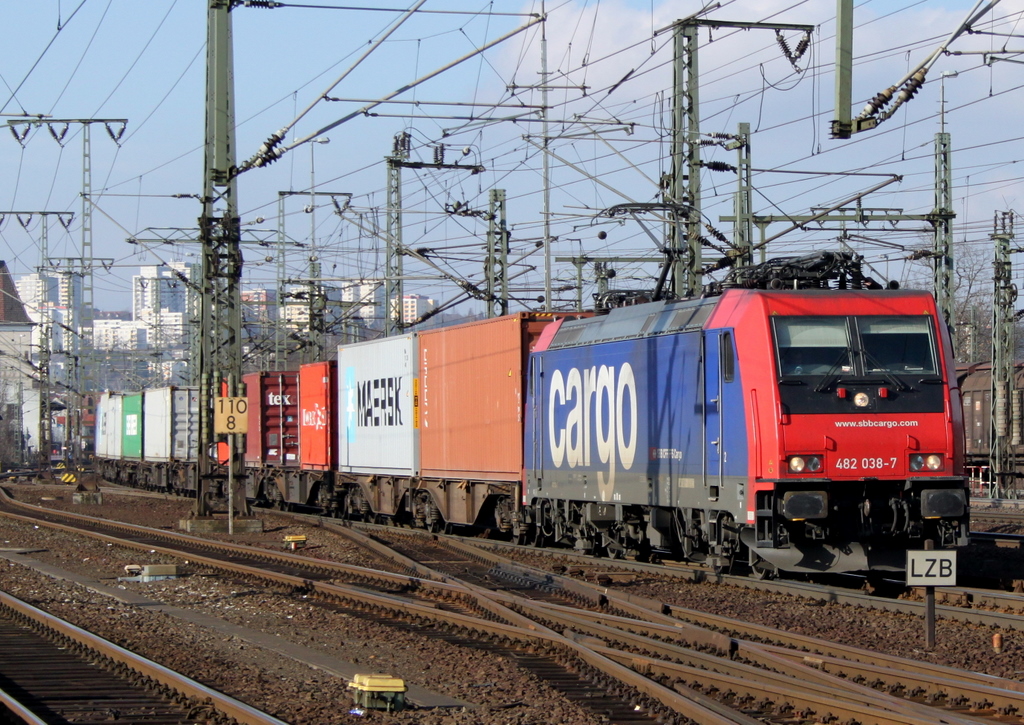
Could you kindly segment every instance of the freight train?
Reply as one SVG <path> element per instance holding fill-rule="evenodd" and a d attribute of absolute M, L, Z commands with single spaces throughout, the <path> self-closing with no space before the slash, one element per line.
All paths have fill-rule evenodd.
<path fill-rule="evenodd" d="M 524 313 L 338 347 L 337 360 L 248 375 L 249 427 L 245 450 L 247 496 L 255 502 L 283 507 L 314 507 L 334 515 L 440 530 L 473 528 L 535 546 L 566 546 L 604 556 L 678 556 L 720 569 L 740 565 L 766 577 L 783 572 L 902 570 L 907 549 L 922 548 L 926 539 L 946 548 L 967 544 L 969 504 L 965 479 L 962 406 L 948 332 L 929 293 L 891 289 L 829 289 L 826 281 L 798 284 L 775 276 L 763 283 L 744 282 L 708 298 L 641 303 L 594 315 Z M 163 490 L 195 491 L 194 390 L 165 389 L 134 395 L 104 394 L 97 417 L 97 466 L 109 480 Z"/>

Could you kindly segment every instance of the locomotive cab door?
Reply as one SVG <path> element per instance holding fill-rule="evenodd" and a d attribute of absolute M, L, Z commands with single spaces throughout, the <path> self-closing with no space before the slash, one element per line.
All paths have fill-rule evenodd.
<path fill-rule="evenodd" d="M 726 429 L 723 413 L 723 385 L 734 378 L 734 358 L 730 331 L 718 331 L 706 332 L 704 339 L 704 355 L 703 376 L 704 380 L 703 403 L 704 459 L 703 480 L 708 501 L 718 501 L 724 482 L 724 467 L 727 457 L 727 443 L 723 435 Z"/>
<path fill-rule="evenodd" d="M 526 462 L 528 467 L 532 468 L 533 480 L 531 481 L 530 469 L 526 472 L 522 494 L 522 505 L 528 504 L 527 488 L 534 484 L 539 489 L 543 489 L 544 481 L 544 448 L 542 442 L 546 434 L 545 407 L 540 403 L 543 399 L 543 355 L 530 355 L 528 378 L 529 389 L 527 393 L 530 403 L 528 407 L 532 415 L 531 440 L 527 442 L 531 452 L 531 459 Z"/>

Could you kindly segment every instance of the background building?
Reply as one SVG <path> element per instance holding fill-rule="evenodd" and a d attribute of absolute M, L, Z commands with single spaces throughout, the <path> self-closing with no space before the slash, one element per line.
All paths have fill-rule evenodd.
<path fill-rule="evenodd" d="M 18 289 L 10 275 L 6 263 L 0 260 L 0 417 L 0 467 L 7 468 L 26 462 L 32 454 L 39 439 L 39 410 L 40 384 L 36 365 L 32 362 L 34 324 L 19 296 Z M 38 280 L 43 299 L 50 300 L 49 294 L 57 287 L 46 280 Z"/>

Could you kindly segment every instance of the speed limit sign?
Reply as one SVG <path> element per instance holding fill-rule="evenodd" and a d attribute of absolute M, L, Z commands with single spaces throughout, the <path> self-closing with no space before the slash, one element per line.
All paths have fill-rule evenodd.
<path fill-rule="evenodd" d="M 248 419 L 247 414 L 248 402 L 246 397 L 216 397 L 215 401 L 214 430 L 215 434 L 243 434 L 248 432 Z"/>

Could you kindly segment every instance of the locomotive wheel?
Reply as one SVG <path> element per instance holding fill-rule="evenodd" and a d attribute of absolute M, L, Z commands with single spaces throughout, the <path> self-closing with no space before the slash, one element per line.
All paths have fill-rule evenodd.
<path fill-rule="evenodd" d="M 751 567 L 752 575 L 755 579 L 764 581 L 773 580 L 778 577 L 778 571 L 775 566 L 761 559 Z"/>

